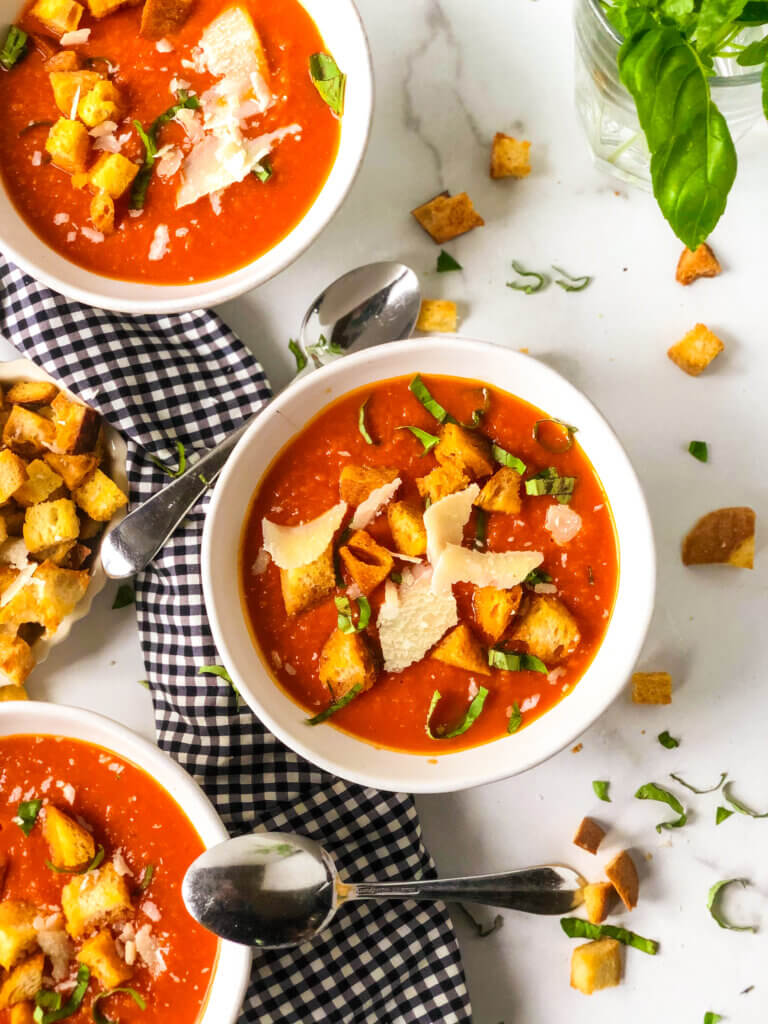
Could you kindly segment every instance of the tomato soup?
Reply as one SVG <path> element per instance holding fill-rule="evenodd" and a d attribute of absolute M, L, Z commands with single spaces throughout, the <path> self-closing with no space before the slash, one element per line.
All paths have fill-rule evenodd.
<path fill-rule="evenodd" d="M 102 748 L 71 739 L 52 736 L 18 735 L 0 738 L 0 1023 L 9 1024 L 13 1006 L 35 1007 L 35 996 L 45 1001 L 46 1012 L 74 1003 L 68 1022 L 83 1024 L 104 1017 L 120 1024 L 151 1024 L 173 1020 L 174 1024 L 195 1024 L 202 1014 L 217 956 L 218 940 L 189 917 L 181 898 L 181 881 L 188 866 L 204 849 L 201 839 L 171 796 L 137 766 Z M 128 990 L 105 996 L 114 989 Z"/>
<path fill-rule="evenodd" d="M 120 279 L 165 285 L 204 281 L 234 271 L 271 249 L 302 219 L 325 183 L 336 156 L 340 135 L 340 119 L 317 90 L 309 71 L 309 56 L 325 51 L 318 29 L 298 0 L 236 0 L 197 0 L 183 25 L 160 41 L 139 36 L 141 8 L 125 4 L 99 20 L 85 10 L 77 31 L 89 30 L 87 41 L 64 47 L 33 15 L 34 4 L 27 8 L 19 24 L 29 35 L 26 53 L 7 73 L 0 72 L 0 102 L 6 120 L 0 141 L 0 164 L 7 193 L 31 228 L 59 254 L 91 271 Z M 181 102 L 182 106 L 153 133 L 156 154 L 147 177 L 141 169 L 149 149 L 136 123 L 149 135 L 157 119 Z M 100 76 L 106 106 L 92 111 L 93 79 L 51 79 L 51 67 L 66 68 L 57 74 Z M 221 37 L 231 38 L 232 60 L 258 61 L 258 72 L 232 64 L 221 51 Z M 212 24 L 220 24 L 219 42 L 200 49 Z M 57 106 L 52 81 L 65 101 Z M 72 156 L 74 143 L 83 142 L 83 151 Z M 111 156 L 114 170 L 102 166 Z"/>
<path fill-rule="evenodd" d="M 373 744 L 402 751 L 436 754 L 485 743 L 516 731 L 542 715 L 574 688 L 596 654 L 610 619 L 618 582 L 618 548 L 612 516 L 602 485 L 572 430 L 517 397 L 478 382 L 446 377 L 385 380 L 340 398 L 313 419 L 278 455 L 258 487 L 244 529 L 241 552 L 241 584 L 244 607 L 258 649 L 275 681 L 310 715 Z M 316 557 L 324 530 L 332 530 L 333 574 L 329 574 L 326 551 L 309 567 L 295 568 L 299 547 Z"/>

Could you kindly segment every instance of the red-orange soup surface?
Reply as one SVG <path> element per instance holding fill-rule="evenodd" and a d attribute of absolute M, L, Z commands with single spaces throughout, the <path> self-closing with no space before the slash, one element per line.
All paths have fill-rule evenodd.
<path fill-rule="evenodd" d="M 340 138 L 340 122 L 315 89 L 308 70 L 308 56 L 325 49 L 319 31 L 298 0 L 238 0 L 237 5 L 248 11 L 259 34 L 269 66 L 268 87 L 275 99 L 267 110 L 240 123 L 247 140 L 296 124 L 301 130 L 278 140 L 269 158 L 274 174 L 265 184 L 251 172 L 210 199 L 207 195 L 177 210 L 176 195 L 184 173 L 183 166 L 161 179 L 157 160 L 143 211 L 135 218 L 128 210 L 130 190 L 115 201 L 115 231 L 97 240 L 89 214 L 91 191 L 73 187 L 70 175 L 47 161 L 45 149 L 48 126 L 26 129 L 33 122 L 53 122 L 60 116 L 44 64 L 45 55 L 60 51 L 57 41 L 26 13 L 19 24 L 34 36 L 27 55 L 9 73 L 0 72 L 0 106 L 5 118 L 0 140 L 0 166 L 7 192 L 26 221 L 42 239 L 64 257 L 96 273 L 120 279 L 165 285 L 204 281 L 237 270 L 275 246 L 303 218 L 324 185 L 334 161 Z M 109 76 L 125 98 L 126 112 L 114 133 L 123 156 L 140 165 L 145 151 L 132 121 L 138 120 L 146 127 L 173 104 L 178 87 L 200 96 L 219 79 L 188 66 L 202 34 L 215 17 L 233 6 L 232 0 L 197 0 L 186 23 L 167 40 L 171 50 L 159 53 L 155 41 L 138 36 L 141 8 L 127 5 L 98 21 L 85 12 L 78 27 L 92 30 L 86 43 L 72 47 L 82 59 L 107 57 L 114 70 Z M 159 132 L 160 147 L 175 146 L 186 156 L 193 144 L 181 124 L 171 120 Z M 152 260 L 149 255 L 158 229 L 167 229 L 167 245 L 156 244 Z M 91 146 L 88 168 L 100 156 Z"/>
<path fill-rule="evenodd" d="M 545 527 L 547 509 L 555 504 L 553 497 L 523 495 L 519 513 L 487 512 L 487 551 L 542 551 L 542 569 L 552 578 L 542 589 L 553 593 L 577 621 L 580 639 L 574 651 L 543 672 L 491 669 L 489 675 L 472 672 L 428 656 L 398 672 L 382 672 L 375 625 L 384 597 L 385 583 L 368 595 L 372 611 L 370 624 L 362 634 L 378 666 L 375 682 L 318 728 L 336 727 L 378 746 L 433 755 L 482 744 L 507 735 L 509 722 L 519 707 L 522 727 L 541 716 L 573 689 L 595 656 L 610 621 L 618 582 L 618 548 L 611 511 L 598 477 L 577 442 L 567 451 L 553 455 L 534 438 L 534 425 L 548 414 L 505 392 L 488 387 L 489 403 L 478 428 L 488 439 L 527 463 L 526 480 L 548 466 L 577 480 L 569 507 L 581 517 L 582 525 L 574 539 L 558 545 Z M 404 425 L 416 426 L 434 435 L 440 430 L 434 418 L 409 390 L 410 377 L 376 383 L 341 397 L 316 416 L 277 456 L 258 487 L 244 528 L 241 551 L 241 588 L 245 612 L 265 664 L 280 686 L 311 716 L 328 707 L 332 699 L 319 676 L 319 655 L 338 622 L 334 597 L 345 594 L 341 587 L 312 607 L 294 616 L 286 615 L 279 570 L 273 561 L 264 569 L 262 518 L 283 525 L 296 525 L 314 519 L 339 501 L 339 477 L 343 466 L 397 467 L 402 483 L 395 500 L 413 499 L 425 508 L 415 482 L 439 465 Z M 458 378 L 423 376 L 430 393 L 460 424 L 471 421 L 473 411 L 484 405 L 483 384 Z M 494 644 L 477 629 L 473 611 L 474 584 L 453 584 L 460 624 L 468 624 L 485 657 L 490 646 L 526 654 L 526 643 L 504 643 L 518 616 L 536 599 L 533 585 L 523 586 L 522 603 L 504 636 Z M 433 734 L 450 731 L 463 717 L 481 686 L 489 691 L 482 711 L 468 730 L 454 738 L 431 739 L 425 728 L 434 692 L 443 696 L 429 721 Z M 375 540 L 393 553 L 396 549 L 384 508 L 366 530 Z M 540 427 L 540 439 L 551 448 L 564 447 L 564 431 L 551 423 Z M 473 547 L 476 535 L 477 509 L 464 529 L 464 547 Z M 369 446 L 358 428 L 359 408 L 366 399 L 365 423 L 374 444 Z M 334 540 L 334 549 L 344 541 L 344 529 L 354 510 L 350 507 Z M 395 560 L 396 580 L 414 568 L 411 563 Z"/>
<path fill-rule="evenodd" d="M 32 903 L 46 927 L 61 932 L 62 887 L 90 876 L 55 872 L 45 865 L 53 856 L 43 832 L 47 807 L 54 807 L 91 831 L 95 845 L 105 849 L 101 871 L 112 862 L 122 873 L 130 893 L 133 910 L 108 926 L 98 926 L 71 945 L 75 954 L 90 936 L 106 927 L 113 936 L 121 963 L 130 958 L 130 931 L 144 931 L 154 942 L 161 958 L 150 969 L 139 953 L 124 984 L 134 989 L 147 1003 L 143 1012 L 129 995 L 115 995 L 97 1004 L 106 1017 L 124 1024 L 194 1024 L 201 1018 L 217 956 L 218 940 L 189 917 L 181 898 L 181 882 L 187 867 L 205 848 L 191 823 L 168 793 L 136 765 L 100 747 L 73 739 L 51 736 L 14 735 L 0 738 L 0 900 Z M 74 1024 L 93 1023 L 92 1001 L 104 988 L 92 969 L 88 990 L 80 1009 L 66 1019 Z M 44 803 L 27 837 L 16 821 L 20 803 L 39 799 Z M 60 987 L 66 1004 L 79 964 L 72 958 L 66 982 Z M 46 957 L 43 987 L 50 990 L 58 984 L 52 980 L 53 962 Z M 140 888 L 148 865 L 155 865 L 148 886 Z M 8 1024 L 10 1011 L 0 1011 L 0 1024 Z M 22 958 L 40 954 L 36 942 Z M 6 976 L 0 967 L 0 989 Z"/>

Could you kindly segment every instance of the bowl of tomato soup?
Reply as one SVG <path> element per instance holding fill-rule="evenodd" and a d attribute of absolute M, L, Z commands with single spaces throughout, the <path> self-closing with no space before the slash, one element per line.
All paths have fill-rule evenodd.
<path fill-rule="evenodd" d="M 517 774 L 555 753 L 590 725 L 622 690 L 640 650 L 653 606 L 656 562 L 648 512 L 637 478 L 616 436 L 588 399 L 556 372 L 519 352 L 465 339 L 439 338 L 395 344 L 338 361 L 292 384 L 254 423 L 233 454 L 217 484 L 203 539 L 203 577 L 208 611 L 220 653 L 245 700 L 275 734 L 314 763 L 348 779 L 386 789 L 429 793 L 462 788 Z"/>
<path fill-rule="evenodd" d="M 365 33 L 353 0 L 278 0 L 262 5 L 253 0 L 198 0 L 173 4 L 165 0 L 61 0 L 0 0 L 0 101 L 8 122 L 0 144 L 0 247 L 11 260 L 56 291 L 92 305 L 131 312 L 168 312 L 213 306 L 261 284 L 293 262 L 332 219 L 352 185 L 366 149 L 373 104 L 372 67 Z"/>
<path fill-rule="evenodd" d="M 0 936 L 0 1022 L 31 1019 L 36 1006 L 78 1024 L 106 1019 L 128 1024 L 174 1020 L 175 1024 L 233 1024 L 239 1015 L 250 970 L 250 950 L 219 941 L 190 918 L 181 898 L 181 882 L 188 866 L 204 849 L 228 837 L 212 805 L 189 776 L 155 747 L 107 718 L 83 710 L 44 703 L 10 703 L 0 706 Z"/>

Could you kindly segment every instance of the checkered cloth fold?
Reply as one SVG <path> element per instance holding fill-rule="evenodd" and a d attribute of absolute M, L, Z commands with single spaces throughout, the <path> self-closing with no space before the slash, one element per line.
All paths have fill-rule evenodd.
<path fill-rule="evenodd" d="M 322 842 L 333 854 L 343 875 L 353 879 L 393 879 L 434 875 L 434 865 L 424 847 L 412 798 L 351 785 L 314 767 L 278 742 L 215 676 L 198 676 L 198 667 L 219 661 L 204 609 L 199 563 L 202 528 L 208 501 L 205 496 L 148 570 L 136 579 L 136 604 L 141 643 L 155 707 L 158 741 L 204 788 L 233 835 L 260 827 L 302 833 Z M 215 444 L 269 399 L 270 389 L 260 365 L 217 315 L 201 310 L 175 316 L 125 316 L 91 308 L 61 298 L 0 259 L 0 325 L 6 338 L 96 409 L 125 436 L 128 446 L 128 473 L 133 503 L 146 499 L 168 480 L 147 455 L 175 466 L 177 440 L 192 454 Z M 317 1021 L 345 1024 L 452 1024 L 472 1020 L 459 949 L 448 914 L 442 906 L 360 902 L 342 910 L 325 937 L 295 952 L 257 952 L 241 1024 L 302 1024 Z"/>

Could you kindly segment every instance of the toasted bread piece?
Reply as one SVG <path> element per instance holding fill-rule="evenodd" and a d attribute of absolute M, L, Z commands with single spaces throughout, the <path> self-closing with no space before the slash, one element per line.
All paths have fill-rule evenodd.
<path fill-rule="evenodd" d="M 452 333 L 457 330 L 458 312 L 456 303 L 448 300 L 440 300 L 424 299 L 421 303 L 420 310 L 416 325 L 416 329 L 423 332 L 435 332 Z"/>
<path fill-rule="evenodd" d="M 682 545 L 682 560 L 684 565 L 711 564 L 726 564 L 739 568 L 752 569 L 754 564 L 755 530 L 756 517 L 753 509 L 748 507 L 720 508 L 702 517 L 687 534 Z"/>
<path fill-rule="evenodd" d="M 29 405 L 37 406 L 48 404 L 58 395 L 58 388 L 53 382 L 43 381 L 18 381 L 11 386 L 6 395 L 6 399 L 10 404 Z"/>
<path fill-rule="evenodd" d="M 0 685 L 0 702 L 17 701 L 25 701 L 30 699 L 24 686 L 22 685 L 8 684 L 10 685 Z"/>
<path fill-rule="evenodd" d="M 3 448 L 0 452 L 0 503 L 5 504 L 9 499 L 28 479 L 26 464 L 22 458 L 8 448 Z"/>
<path fill-rule="evenodd" d="M 38 566 L 31 580 L 4 605 L 0 609 L 0 624 L 20 626 L 26 623 L 38 623 L 51 634 L 57 630 L 63 618 L 71 613 L 84 595 L 91 579 L 88 572 L 60 568 L 51 561 L 47 560 Z"/>
<path fill-rule="evenodd" d="M 573 843 L 583 849 L 592 854 L 596 854 L 599 847 L 606 834 L 605 830 L 596 822 L 588 817 L 584 817 L 581 822 L 573 839 Z"/>
<path fill-rule="evenodd" d="M 97 928 L 123 919 L 133 912 L 129 891 L 125 880 L 117 871 L 113 863 L 109 862 L 102 867 L 75 878 L 62 888 L 61 903 L 66 922 L 67 931 L 73 939 L 78 940 Z"/>
<path fill-rule="evenodd" d="M 63 480 L 67 488 L 72 491 L 76 490 L 83 482 L 97 467 L 97 457 L 91 454 L 79 455 L 71 455 L 52 453 L 46 453 L 44 459 L 48 464 Z"/>
<path fill-rule="evenodd" d="M 427 535 L 423 520 L 423 513 L 417 502 L 410 500 L 390 503 L 387 508 L 387 515 L 388 523 L 396 549 L 403 554 L 413 557 L 420 557 L 426 554 Z"/>
<path fill-rule="evenodd" d="M 366 531 L 360 530 L 352 534 L 346 545 L 339 549 L 339 554 L 343 565 L 363 594 L 368 595 L 387 578 L 394 565 L 394 560 L 391 554 L 374 540 Z"/>
<path fill-rule="evenodd" d="M 82 5 L 74 0 L 37 0 L 29 13 L 56 36 L 61 36 L 69 32 L 77 30 L 84 9 Z"/>
<path fill-rule="evenodd" d="M 333 592 L 335 588 L 335 575 L 333 563 L 333 547 L 331 543 L 313 563 L 290 570 L 280 569 L 281 588 L 286 612 L 289 616 L 295 615 L 313 606 Z"/>
<path fill-rule="evenodd" d="M 605 938 L 577 946 L 572 953 L 570 985 L 574 988 L 589 996 L 595 991 L 619 985 L 621 981 L 622 968 L 621 945 L 616 939 Z"/>
<path fill-rule="evenodd" d="M 632 699 L 635 704 L 670 704 L 672 700 L 672 683 L 670 674 L 666 672 L 635 672 L 632 677 Z"/>
<path fill-rule="evenodd" d="M 699 376 L 709 365 L 724 349 L 724 344 L 712 331 L 703 324 L 699 323 L 678 342 L 668 350 L 668 357 L 686 373 L 693 376 Z"/>
<path fill-rule="evenodd" d="M 46 461 L 35 459 L 28 464 L 26 468 L 28 479 L 14 493 L 14 501 L 24 508 L 45 501 L 62 486 L 63 482 L 62 478 L 50 468 Z"/>
<path fill-rule="evenodd" d="M 115 941 L 108 929 L 102 929 L 84 943 L 76 955 L 77 961 L 88 966 L 97 979 L 103 990 L 110 990 L 122 985 L 131 978 L 133 971 L 119 955 Z"/>
<path fill-rule="evenodd" d="M 395 480 L 399 474 L 399 469 L 390 467 L 375 467 L 352 465 L 342 467 L 339 480 L 340 499 L 351 505 L 358 506 L 368 498 L 373 491 Z"/>
<path fill-rule="evenodd" d="M 97 468 L 72 492 L 72 497 L 77 504 L 90 518 L 99 522 L 108 522 L 122 508 L 128 503 L 128 497 L 107 475 Z"/>
<path fill-rule="evenodd" d="M 79 92 L 79 96 L 85 95 L 102 77 L 100 72 L 92 70 L 56 70 L 49 73 L 49 80 L 54 96 L 54 102 L 64 118 L 69 119 L 71 114 L 75 98 Z"/>
<path fill-rule="evenodd" d="M 189 16 L 194 5 L 194 0 L 146 0 L 143 7 L 140 28 L 140 35 L 148 39 L 157 40 L 174 33 L 181 28 Z"/>
<path fill-rule="evenodd" d="M 517 514 L 521 509 L 522 505 L 520 492 L 522 479 L 519 473 L 508 467 L 502 467 L 486 482 L 475 502 L 477 506 L 488 512 L 501 512 L 507 514 Z"/>
<path fill-rule="evenodd" d="M 432 504 L 444 497 L 466 488 L 470 481 L 468 476 L 456 465 L 451 462 L 434 469 L 424 477 L 418 478 L 416 482 L 419 493 Z"/>
<path fill-rule="evenodd" d="M 3 682 L 13 684 L 18 688 L 22 686 L 35 664 L 34 656 L 28 644 L 20 637 L 5 633 L 0 635 L 0 678 Z M 26 695 L 23 697 L 7 695 L 6 699 L 26 699 Z"/>
<path fill-rule="evenodd" d="M 493 473 L 494 465 L 491 455 L 491 446 L 487 439 L 480 434 L 453 423 L 445 423 L 440 430 L 440 440 L 434 450 L 435 457 L 440 465 L 452 464 L 470 477 L 485 477 Z"/>
<path fill-rule="evenodd" d="M 87 0 L 88 7 L 94 18 L 101 18 L 105 17 L 126 4 L 129 0 Z"/>
<path fill-rule="evenodd" d="M 616 890 L 610 882 L 591 883 L 584 887 L 583 893 L 585 910 L 590 923 L 595 924 L 603 923 L 611 910 L 616 898 Z"/>
<path fill-rule="evenodd" d="M 499 179 L 508 177 L 523 178 L 529 175 L 531 170 L 529 154 L 531 145 L 530 141 L 517 139 L 499 132 L 495 134 L 491 152 L 490 169 L 490 178 Z"/>
<path fill-rule="evenodd" d="M 480 643 L 467 624 L 461 623 L 448 633 L 432 651 L 431 657 L 446 664 L 461 668 L 467 671 L 489 676 L 490 670 L 486 656 Z"/>
<path fill-rule="evenodd" d="M 639 892 L 639 880 L 635 864 L 629 853 L 625 850 L 616 855 L 606 866 L 605 871 L 607 877 L 614 887 L 627 910 L 631 911 L 637 904 Z"/>
<path fill-rule="evenodd" d="M 81 825 L 53 805 L 48 805 L 45 810 L 42 832 L 49 848 L 51 862 L 58 868 L 74 870 L 85 868 L 93 859 L 95 854 L 95 845 L 92 835 Z"/>
<path fill-rule="evenodd" d="M 33 923 L 38 914 L 37 908 L 30 902 L 19 900 L 7 900 L 0 903 L 0 969 L 9 970 L 22 959 L 24 955 L 32 949 L 36 942 L 36 931 Z"/>
<path fill-rule="evenodd" d="M 453 197 L 444 192 L 411 211 L 413 216 L 437 244 L 442 244 L 485 223 L 482 217 L 475 211 L 472 201 L 465 191 Z"/>
<path fill-rule="evenodd" d="M 566 605 L 555 596 L 534 594 L 529 598 L 514 627 L 513 639 L 526 643 L 529 652 L 538 657 L 548 665 L 556 664 L 571 654 L 580 643 L 581 636 L 578 624 Z"/>
<path fill-rule="evenodd" d="M 39 953 L 18 965 L 13 969 L 0 987 L 0 1011 L 7 1009 L 34 998 L 42 986 L 45 957 L 43 953 Z"/>
<path fill-rule="evenodd" d="M 374 662 L 366 641 L 360 633 L 344 633 L 336 628 L 323 647 L 320 654 L 319 667 L 319 679 L 330 691 L 334 701 L 339 700 L 357 685 L 361 686 L 363 691 L 367 690 L 374 684 L 376 673 Z"/>
<path fill-rule="evenodd" d="M 52 423 L 31 410 L 19 405 L 14 405 L 3 429 L 2 439 L 4 444 L 20 454 L 29 456 L 42 454 L 51 447 L 54 441 L 55 429 Z"/>
<path fill-rule="evenodd" d="M 684 247 L 678 262 L 676 274 L 676 280 L 686 286 L 703 277 L 711 278 L 717 276 L 721 273 L 721 266 L 709 244 L 701 243 L 694 252 Z"/>
<path fill-rule="evenodd" d="M 77 540 L 80 527 L 74 503 L 68 497 L 49 501 L 44 501 L 28 507 L 26 511 L 23 532 L 24 540 L 29 551 L 33 553 L 66 541 Z"/>
<path fill-rule="evenodd" d="M 73 50 L 61 50 L 46 60 L 43 66 L 45 71 L 48 73 L 56 71 L 72 71 L 79 70 L 82 66 L 82 60 L 79 54 Z"/>
<path fill-rule="evenodd" d="M 49 448 L 59 454 L 80 454 L 93 451 L 96 445 L 102 419 L 96 411 L 78 402 L 73 401 L 60 392 L 51 404 L 55 429 L 55 441 Z M 102 156 L 120 156 L 120 154 L 102 154 Z"/>
<path fill-rule="evenodd" d="M 474 592 L 472 600 L 473 613 L 476 623 L 488 639 L 494 643 L 503 636 L 520 604 L 522 597 L 522 587 L 517 586 L 508 590 L 502 590 L 492 587 L 477 588 Z"/>

